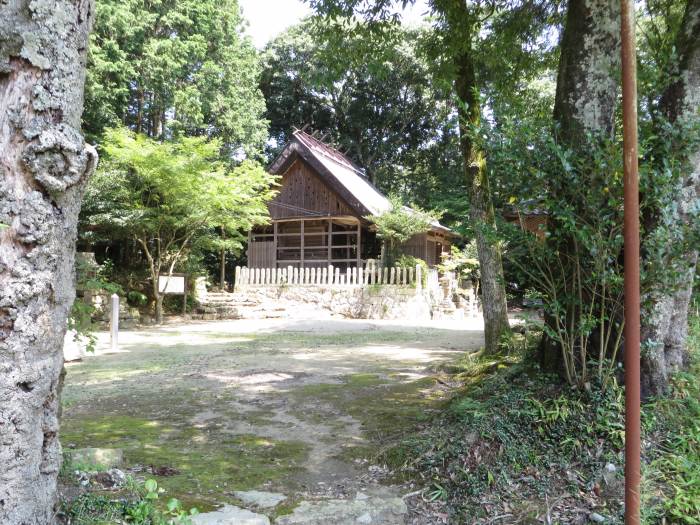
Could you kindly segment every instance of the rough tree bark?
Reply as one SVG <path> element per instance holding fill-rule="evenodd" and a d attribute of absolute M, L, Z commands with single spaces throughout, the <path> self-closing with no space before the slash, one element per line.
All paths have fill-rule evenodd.
<path fill-rule="evenodd" d="M 644 396 L 664 394 L 668 386 L 669 375 L 683 366 L 687 361 L 687 336 L 688 314 L 699 251 L 695 249 L 681 255 L 681 269 L 672 285 L 650 291 L 650 305 L 642 320 L 642 388 Z M 688 0 L 681 27 L 676 42 L 678 57 L 677 75 L 662 95 L 661 108 L 669 122 L 677 124 L 698 122 L 700 103 L 700 0 Z M 700 148 L 696 148 L 687 159 L 687 170 L 681 182 L 681 189 L 677 194 L 672 206 L 678 211 L 677 221 L 692 226 L 689 221 L 694 221 L 692 211 L 700 201 Z M 668 267 L 678 266 L 669 261 Z M 647 229 L 654 226 L 647 223 Z"/>
<path fill-rule="evenodd" d="M 84 185 L 97 160 L 95 150 L 85 143 L 80 132 L 87 39 L 94 12 L 92 0 L 4 0 L 0 5 L 0 207 L 0 376 L 0 520 L 3 525 L 41 525 L 55 522 L 56 481 L 61 459 L 61 450 L 58 438 L 59 380 L 63 364 L 62 347 L 68 314 L 74 297 L 74 256 L 77 220 Z"/>
<path fill-rule="evenodd" d="M 620 6 L 617 0 L 570 0 L 562 39 L 554 111 L 554 120 L 559 125 L 558 138 L 573 150 L 586 152 L 588 148 L 587 135 L 612 137 L 614 130 L 614 114 L 618 89 L 617 72 L 620 66 Z"/>
<path fill-rule="evenodd" d="M 612 138 L 614 131 L 614 117 L 618 87 L 617 73 L 620 66 L 620 6 L 618 0 L 570 0 L 562 38 L 555 99 L 554 118 L 557 127 L 556 134 L 559 142 L 578 154 L 586 156 L 596 145 L 590 143 L 589 139 Z M 556 341 L 544 336 L 540 348 L 540 360 L 544 368 L 551 370 L 561 370 L 561 349 Z M 554 194 L 567 194 L 570 180 L 552 180 L 550 191 Z M 565 239 L 557 239 L 557 250 L 571 249 L 571 243 Z M 552 216 L 549 228 L 557 228 L 557 218 Z"/>
<path fill-rule="evenodd" d="M 475 236 L 480 267 L 485 339 L 485 350 L 490 353 L 497 352 L 503 336 L 510 332 L 507 310 L 507 306 L 501 249 L 495 234 L 497 230 L 494 210 L 488 176 L 486 169 L 486 158 L 484 153 L 473 140 L 473 134 L 480 124 L 481 114 L 479 91 L 474 65 L 472 41 L 476 32 L 473 15 L 469 13 L 466 3 L 461 0 L 454 0 L 450 6 L 443 6 L 448 22 L 455 30 L 461 41 L 455 54 L 455 89 L 459 102 L 458 108 L 460 133 L 460 146 L 463 158 L 470 208 L 470 218 L 475 230 Z"/>

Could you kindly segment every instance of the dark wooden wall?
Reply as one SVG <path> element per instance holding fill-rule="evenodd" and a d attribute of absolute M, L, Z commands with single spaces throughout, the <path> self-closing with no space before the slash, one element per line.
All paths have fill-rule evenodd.
<path fill-rule="evenodd" d="M 445 253 L 449 253 L 450 249 L 451 241 L 447 238 L 441 235 L 430 232 L 429 233 L 421 234 L 414 236 L 401 246 L 401 252 L 407 255 L 413 256 L 422 259 L 427 262 L 430 267 L 434 266 L 441 263 L 441 254 Z"/>
<path fill-rule="evenodd" d="M 252 241 L 249 242 L 247 254 L 248 258 L 248 266 L 252 268 L 269 268 L 276 267 L 276 249 L 274 241 Z"/>
<path fill-rule="evenodd" d="M 274 200 L 268 205 L 272 219 L 279 219 L 312 215 L 303 210 L 315 212 L 325 215 L 347 215 L 358 216 L 338 194 L 334 191 L 316 174 L 314 169 L 301 159 L 297 159 L 282 176 L 280 192 Z M 294 208 L 275 205 L 279 203 L 290 205 Z"/>

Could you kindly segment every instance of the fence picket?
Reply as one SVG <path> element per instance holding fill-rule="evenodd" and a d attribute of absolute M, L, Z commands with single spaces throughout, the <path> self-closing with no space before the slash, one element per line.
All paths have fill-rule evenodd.
<path fill-rule="evenodd" d="M 249 268 L 245 266 L 234 266 L 234 288 L 253 285 L 311 285 L 320 286 L 343 285 L 363 286 L 376 285 L 396 285 L 401 286 L 414 285 L 419 292 L 424 288 L 433 290 L 439 286 L 437 270 L 433 269 L 424 270 L 422 266 L 418 265 L 409 268 L 396 266 L 379 266 L 374 263 L 369 263 L 366 268 L 358 266 L 349 267 L 344 270 L 336 266 L 298 268 L 292 265 L 282 268 Z M 453 277 L 454 273 L 448 273 L 448 277 Z"/>

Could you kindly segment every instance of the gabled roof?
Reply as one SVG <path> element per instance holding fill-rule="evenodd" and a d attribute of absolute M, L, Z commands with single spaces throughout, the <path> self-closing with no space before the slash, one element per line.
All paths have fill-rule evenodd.
<path fill-rule="evenodd" d="M 391 209 L 391 202 L 368 179 L 363 169 L 353 162 L 348 157 L 337 150 L 301 130 L 297 130 L 293 134 L 292 138 L 282 151 L 269 167 L 270 173 L 280 175 L 284 173 L 294 161 L 298 155 L 312 166 L 323 179 L 362 217 L 369 215 L 379 215 Z M 432 229 L 448 232 L 452 231 L 435 220 Z"/>

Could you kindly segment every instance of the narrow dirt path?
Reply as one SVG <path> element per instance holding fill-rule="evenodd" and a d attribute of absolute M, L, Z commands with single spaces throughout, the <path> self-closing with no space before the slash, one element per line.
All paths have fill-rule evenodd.
<path fill-rule="evenodd" d="M 110 353 L 106 334 L 100 334 L 97 353 L 81 362 L 68 364 L 63 399 L 62 441 L 65 447 L 122 448 L 128 468 L 135 472 L 152 467 L 170 467 L 178 473 L 157 480 L 169 493 L 205 511 L 223 503 L 241 504 L 232 491 L 253 489 L 280 492 L 290 497 L 276 512 L 283 514 L 302 499 L 318 497 L 352 497 L 371 481 L 373 463 L 381 447 L 426 418 L 439 406 L 445 391 L 431 376 L 431 367 L 459 357 L 463 352 L 475 350 L 482 344 L 481 326 L 467 321 L 417 324 L 382 321 L 266 321 L 213 322 L 156 328 L 121 333 L 119 353 Z"/>

